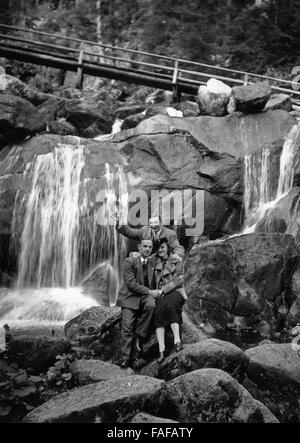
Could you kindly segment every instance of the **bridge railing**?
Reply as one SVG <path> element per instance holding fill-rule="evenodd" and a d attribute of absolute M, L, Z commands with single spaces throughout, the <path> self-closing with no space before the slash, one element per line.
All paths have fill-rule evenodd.
<path fill-rule="evenodd" d="M 142 51 L 89 41 L 67 36 L 14 26 L 0 24 L 0 41 L 4 41 L 12 47 L 23 47 L 47 56 L 53 54 L 66 58 L 72 59 L 81 57 L 83 66 L 85 62 L 92 64 L 109 65 L 138 72 L 146 75 L 151 73 L 174 82 L 181 82 L 203 84 L 209 79 L 213 77 L 233 85 L 240 85 L 264 80 L 269 82 L 276 92 L 283 92 L 300 97 L 300 91 L 295 90 L 293 80 L 289 80 L 213 65 Z"/>

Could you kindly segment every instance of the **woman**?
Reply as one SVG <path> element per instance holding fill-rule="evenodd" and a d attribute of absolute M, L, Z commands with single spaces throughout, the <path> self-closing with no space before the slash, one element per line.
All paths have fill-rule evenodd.
<path fill-rule="evenodd" d="M 180 351 L 182 347 L 180 336 L 180 326 L 182 322 L 182 308 L 186 298 L 187 298 L 185 290 L 183 286 L 184 278 L 182 259 L 176 255 L 170 254 L 170 247 L 166 238 L 159 239 L 157 258 L 154 275 L 156 289 L 158 289 L 160 294 L 157 300 L 157 304 L 155 314 L 155 325 L 160 355 L 158 361 L 159 364 L 165 359 L 165 328 L 170 325 L 174 336 L 174 344 L 176 352 Z"/>

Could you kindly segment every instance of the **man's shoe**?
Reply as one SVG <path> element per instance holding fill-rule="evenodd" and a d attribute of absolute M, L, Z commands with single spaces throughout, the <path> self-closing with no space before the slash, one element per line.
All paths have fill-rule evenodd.
<path fill-rule="evenodd" d="M 178 352 L 180 352 L 183 348 L 183 346 L 181 342 L 177 342 L 176 344 L 175 342 L 174 348 L 175 346 L 175 351 Z"/>
<path fill-rule="evenodd" d="M 120 363 L 120 368 L 125 369 L 129 368 L 130 366 L 130 360 L 126 359 L 123 359 Z"/>
<path fill-rule="evenodd" d="M 165 357 L 165 356 L 164 352 L 160 352 L 159 357 L 157 361 L 158 364 L 160 364 L 164 361 Z"/>

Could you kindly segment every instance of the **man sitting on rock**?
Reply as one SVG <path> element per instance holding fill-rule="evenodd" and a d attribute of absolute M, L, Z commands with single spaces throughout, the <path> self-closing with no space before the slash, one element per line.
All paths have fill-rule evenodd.
<path fill-rule="evenodd" d="M 156 306 L 156 299 L 159 295 L 159 291 L 151 289 L 154 283 L 154 278 L 155 258 L 150 256 L 152 252 L 153 244 L 151 239 L 140 240 L 139 247 L 139 253 L 125 259 L 123 266 L 123 285 L 119 292 L 117 305 L 122 307 L 121 338 L 121 345 L 122 359 L 120 365 L 123 369 L 131 366 L 131 359 L 133 348 L 134 337 L 136 334 L 135 348 L 138 353 L 142 353 L 142 341 L 146 339 L 148 335 Z"/>
<path fill-rule="evenodd" d="M 180 245 L 177 237 L 176 232 L 163 226 L 160 217 L 156 216 L 149 219 L 149 226 L 145 226 L 139 229 L 135 229 L 125 225 L 119 225 L 119 221 L 117 220 L 116 228 L 118 232 L 131 239 L 140 241 L 142 239 L 148 239 L 152 240 L 153 244 L 153 253 L 157 252 L 160 240 L 163 238 L 167 239 L 169 245 L 172 253 L 182 258 L 183 258 L 184 254 L 184 248 Z"/>

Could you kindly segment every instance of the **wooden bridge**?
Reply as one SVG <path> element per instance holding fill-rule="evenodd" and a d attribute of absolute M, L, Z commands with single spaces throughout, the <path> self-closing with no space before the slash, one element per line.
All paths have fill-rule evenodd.
<path fill-rule="evenodd" d="M 97 77 L 101 77 L 173 91 L 174 96 L 179 100 L 181 93 L 196 95 L 200 84 L 206 84 L 207 80 L 213 77 L 233 86 L 246 84 L 264 80 L 269 82 L 274 91 L 290 94 L 294 103 L 299 105 L 300 95 L 300 85 L 290 80 L 282 79 L 206 64 L 136 50 L 117 47 L 45 32 L 0 24 L 0 57 L 41 65 L 67 71 L 77 72 L 77 78 L 76 87 L 81 88 L 83 83 L 84 74 Z"/>

